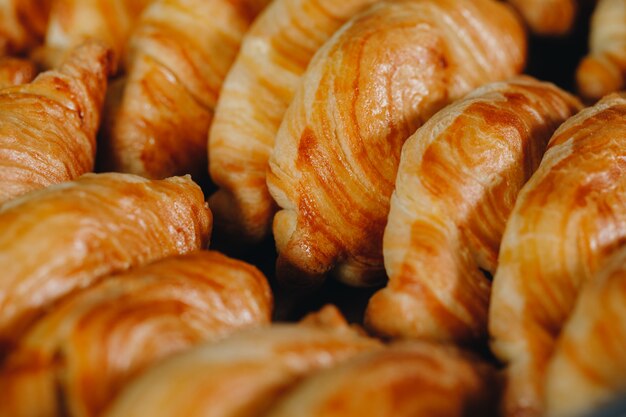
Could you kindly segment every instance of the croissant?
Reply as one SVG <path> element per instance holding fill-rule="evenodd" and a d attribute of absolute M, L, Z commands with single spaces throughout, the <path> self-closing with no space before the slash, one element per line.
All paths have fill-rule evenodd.
<path fill-rule="evenodd" d="M 489 316 L 489 329 L 495 354 L 507 365 L 508 386 L 505 395 L 505 411 L 508 416 L 539 416 L 545 411 L 542 397 L 546 366 L 562 327 L 573 308 L 581 286 L 593 276 L 608 255 L 626 239 L 626 166 L 623 161 L 626 150 L 626 98 L 613 94 L 600 101 L 596 106 L 584 110 L 564 123 L 550 140 L 547 151 L 539 168 L 520 192 L 503 236 L 497 272 L 494 278 Z"/>
<path fill-rule="evenodd" d="M 626 20 L 626 0 L 600 0 L 592 16 L 589 43 L 590 53 L 580 63 L 576 73 L 576 78 L 578 90 L 583 97 L 590 100 L 596 100 L 612 92 L 623 89 L 625 85 L 626 61 L 626 32 L 623 27 Z"/>
<path fill-rule="evenodd" d="M 545 36 L 553 36 L 566 35 L 572 28 L 575 21 L 578 5 L 576 0 L 508 0 L 509 3 L 518 10 L 533 33 Z"/>
<path fill-rule="evenodd" d="M 382 235 L 387 216 L 402 145 L 409 135 L 441 107 L 483 83 L 511 76 L 522 68 L 525 55 L 525 36 L 520 24 L 506 6 L 491 0 L 414 0 L 380 3 L 350 21 L 322 47 L 311 63 L 278 132 L 267 179 L 270 192 L 282 210 L 275 216 L 273 228 L 279 254 L 277 273 L 283 282 L 298 277 L 293 283 L 299 286 L 312 285 L 331 270 L 341 280 L 352 285 L 369 285 L 380 281 L 384 276 L 382 261 Z"/>
<path fill-rule="evenodd" d="M 0 351 L 14 341 L 57 300 L 79 289 L 93 284 L 102 277 L 170 255 L 190 252 L 204 247 L 207 243 L 211 225 L 211 215 L 205 205 L 202 190 L 188 178 L 173 178 L 161 181 L 149 181 L 132 175 L 116 174 L 88 174 L 75 181 L 52 186 L 47 189 L 34 192 L 5 204 L 0 209 L 0 264 L 4 268 L 0 278 Z"/>
<path fill-rule="evenodd" d="M 31 82 L 35 77 L 37 73 L 37 70 L 34 63 L 30 60 L 10 57 L 0 58 L 0 89 L 20 85 Z"/>
<path fill-rule="evenodd" d="M 20 54 L 26 52 L 42 43 L 47 26 L 52 0 L 0 0 L 0 56 Z"/>
<path fill-rule="evenodd" d="M 156 0 L 144 13 L 130 39 L 127 59 L 128 73 L 125 84 L 117 94 L 113 94 L 107 105 L 108 129 L 103 133 L 102 148 L 102 161 L 104 169 L 133 173 L 152 178 L 161 178 L 180 174 L 206 172 L 206 159 L 207 135 L 222 82 L 238 50 L 242 37 L 255 16 L 270 0 Z"/>
<path fill-rule="evenodd" d="M 621 249 L 582 290 L 576 305 L 558 340 L 546 374 L 546 415 L 553 417 L 564 417 L 589 415 L 600 406 L 619 396 L 623 398 L 626 393 L 626 347 L 624 343 L 626 339 L 626 251 Z"/>
<path fill-rule="evenodd" d="M 89 43 L 78 48 L 71 54 L 59 70 L 42 73 L 31 83 L 0 90 L 0 204 L 30 191 L 73 179 L 93 169 L 95 154 L 95 137 L 100 121 L 100 114 L 107 84 L 107 77 L 111 68 L 109 50 L 99 44 Z"/>
<path fill-rule="evenodd" d="M 259 415 L 265 410 L 282 394 L 306 375 L 339 362 L 359 353 L 379 348 L 379 342 L 359 335 L 348 329 L 331 328 L 327 329 L 313 326 L 289 325 L 275 325 L 270 328 L 241 332 L 222 342 L 198 347 L 181 355 L 167 360 L 147 371 L 123 390 L 105 415 L 109 417 L 119 417 L 150 416 L 154 417 L 177 416 L 210 416 L 215 417 Z"/>
<path fill-rule="evenodd" d="M 285 396 L 266 416 L 271 417 L 299 416 L 304 417 L 347 417 L 351 416 L 366 417 L 414 417 L 495 416 L 494 406 L 497 402 L 498 381 L 494 368 L 453 348 L 414 342 L 410 343 L 404 342 L 385 349 L 365 353 L 308 378 Z"/>
<path fill-rule="evenodd" d="M 387 288 L 374 295 L 369 304 L 365 319 L 372 330 L 386 336 L 416 337 L 442 340 L 473 341 L 486 335 L 490 282 L 481 270 L 495 273 L 500 242 L 508 218 L 520 189 L 538 167 L 549 139 L 559 125 L 581 108 L 578 100 L 551 84 L 540 82 L 529 77 L 520 77 L 510 81 L 490 84 L 481 88 L 437 113 L 405 143 L 400 163 L 383 242 L 385 265 L 390 281 Z"/>
<path fill-rule="evenodd" d="M 106 280 L 63 302 L 39 321 L 20 341 L 17 348 L 6 360 L 0 376 L 0 415 L 23 416 L 64 416 L 61 404 L 71 416 L 98 416 L 121 387 L 153 363 L 200 342 L 223 337 L 238 329 L 269 323 L 271 312 L 271 293 L 265 277 L 254 267 L 213 252 L 197 252 L 192 254 L 169 258 Z M 37 401 L 29 401 L 36 392 Z"/>
<path fill-rule="evenodd" d="M 209 202 L 218 226 L 233 240 L 246 239 L 253 242 L 259 241 L 269 234 L 274 213 L 276 209 L 274 201 L 268 192 L 265 179 L 269 156 L 282 118 L 294 94 L 300 79 L 313 55 L 327 39 L 348 19 L 375 0 L 275 0 L 255 22 L 243 40 L 241 50 L 224 83 L 209 136 L 208 149 L 209 167 L 212 180 L 222 188 L 210 198 Z"/>

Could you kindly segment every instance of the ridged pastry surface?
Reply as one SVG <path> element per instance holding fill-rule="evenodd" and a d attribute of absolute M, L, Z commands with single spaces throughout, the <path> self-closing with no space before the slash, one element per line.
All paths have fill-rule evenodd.
<path fill-rule="evenodd" d="M 494 279 L 489 316 L 489 329 L 495 354 L 507 365 L 508 384 L 505 401 L 505 411 L 507 416 L 538 416 L 544 413 L 542 396 L 546 367 L 556 340 L 573 308 L 581 287 L 594 276 L 607 256 L 626 240 L 626 102 L 624 96 L 610 95 L 593 107 L 585 109 L 564 123 L 550 140 L 547 151 L 538 169 L 521 191 L 506 227 L 499 256 L 499 265 Z"/>
<path fill-rule="evenodd" d="M 405 337 L 467 342 L 481 340 L 487 333 L 487 315 L 491 284 L 481 269 L 492 274 L 496 272 L 498 254 L 505 225 L 521 188 L 538 167 L 549 140 L 557 127 L 582 107 L 577 99 L 553 85 L 527 77 L 519 77 L 508 81 L 486 85 L 443 109 L 422 126 L 404 145 L 383 243 L 385 265 L 390 281 L 387 288 L 374 295 L 368 306 L 366 321 L 373 331 L 389 337 Z"/>
<path fill-rule="evenodd" d="M 212 220 L 199 187 L 188 177 L 173 178 L 161 181 L 151 181 L 127 174 L 88 174 L 73 182 L 68 182 L 26 195 L 0 207 L 0 264 L 4 270 L 0 277 L 0 349 L 16 341 L 32 322 L 41 316 L 59 299 L 108 275 L 171 255 L 185 253 L 200 249 L 207 244 Z"/>
<path fill-rule="evenodd" d="M 26 52 L 43 42 L 44 36 L 46 31 L 52 0 L 0 0 L 0 56 L 19 54 Z"/>
<path fill-rule="evenodd" d="M 413 132 L 440 108 L 482 84 L 511 76 L 522 69 L 525 57 L 525 35 L 514 15 L 505 5 L 489 0 L 467 1 L 414 0 L 379 3 L 349 21 L 317 53 L 308 68 L 278 132 L 267 179 L 270 192 L 282 209 L 275 217 L 273 227 L 279 256 L 277 273 L 283 280 L 299 286 L 315 285 L 329 272 L 350 285 L 370 285 L 383 280 L 382 237 L 403 143 Z"/>

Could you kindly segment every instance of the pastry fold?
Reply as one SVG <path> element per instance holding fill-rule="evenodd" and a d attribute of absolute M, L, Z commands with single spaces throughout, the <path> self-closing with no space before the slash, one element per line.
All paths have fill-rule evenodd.
<path fill-rule="evenodd" d="M 441 110 L 406 141 L 403 149 L 383 242 L 384 261 L 389 280 L 387 288 L 375 294 L 370 301 L 366 314 L 367 325 L 377 333 L 390 337 L 408 337 L 463 342 L 477 341 L 487 335 L 487 314 L 491 285 L 483 270 L 494 275 L 503 232 L 519 191 L 538 167 L 549 140 L 557 127 L 582 107 L 577 99 L 553 85 L 527 77 L 519 77 L 509 81 L 489 84 Z"/>
<path fill-rule="evenodd" d="M 154 363 L 199 343 L 224 337 L 236 330 L 270 323 L 272 296 L 265 277 L 255 268 L 243 262 L 231 259 L 216 252 L 201 251 L 190 254 L 172 257 L 112 277 L 62 302 L 36 323 L 20 341 L 0 370 L 0 415 L 21 416 L 59 416 L 75 416 L 99 416 L 120 388 Z"/>
<path fill-rule="evenodd" d="M 75 181 L 52 186 L 47 189 L 34 192 L 5 204 L 0 209 L 0 263 L 3 269 L 0 279 L 0 349 L 14 343 L 33 321 L 42 316 L 56 301 L 109 275 L 171 255 L 191 252 L 207 245 L 212 220 L 200 188 L 188 177 L 171 178 L 163 181 L 152 181 L 126 174 L 88 174 Z"/>
<path fill-rule="evenodd" d="M 329 272 L 348 284 L 363 286 L 379 283 L 384 277 L 382 254 L 382 239 L 402 146 L 405 140 L 436 111 L 479 85 L 514 75 L 523 67 L 525 56 L 525 34 L 515 16 L 506 6 L 491 0 L 414 0 L 381 2 L 349 21 L 318 51 L 308 68 L 278 132 L 267 179 L 270 192 L 282 209 L 275 217 L 273 227 L 279 256 L 277 273 L 282 281 L 299 286 L 316 285 Z"/>
<path fill-rule="evenodd" d="M 543 393 L 546 367 L 562 328 L 573 309 L 581 287 L 594 276 L 608 256 L 626 240 L 626 98 L 612 94 L 566 121 L 555 133 L 549 142 L 548 149 L 537 171 L 521 190 L 503 235 L 497 272 L 494 278 L 489 316 L 489 330 L 492 340 L 492 349 L 501 361 L 507 364 L 507 390 L 505 394 L 505 411 L 508 416 L 544 416 Z"/>
<path fill-rule="evenodd" d="M 0 58 L 0 89 L 25 84 L 31 82 L 37 74 L 37 69 L 34 63 L 31 60 L 9 57 Z"/>
<path fill-rule="evenodd" d="M 96 133 L 100 125 L 101 111 L 107 85 L 107 78 L 111 68 L 110 50 L 98 43 L 87 43 L 75 49 L 59 69 L 42 73 L 31 83 L 0 90 L 0 204 L 23 194 L 58 183 L 74 179 L 87 172 L 93 170 L 96 146 Z"/>
<path fill-rule="evenodd" d="M 21 54 L 27 52 L 42 43 L 46 32 L 52 0 L 0 0 L 0 56 Z"/>
<path fill-rule="evenodd" d="M 576 19 L 576 15 L 578 7 L 578 0 L 507 0 L 511 5 L 517 9 L 533 33 L 543 36 L 562 36 L 571 31 Z"/>

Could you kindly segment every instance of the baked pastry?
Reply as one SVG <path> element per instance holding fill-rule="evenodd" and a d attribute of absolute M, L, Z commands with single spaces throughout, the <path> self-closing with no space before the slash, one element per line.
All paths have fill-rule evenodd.
<path fill-rule="evenodd" d="M 168 258 L 117 276 L 113 276 L 62 302 L 36 323 L 19 342 L 16 348 L 5 361 L 0 373 L 0 415 L 21 416 L 99 416 L 119 389 L 154 363 L 199 343 L 224 337 L 236 330 L 270 323 L 272 296 L 265 277 L 255 268 L 243 262 L 228 258 L 216 252 L 201 251 L 190 254 Z"/>
<path fill-rule="evenodd" d="M 271 417 L 289 417 L 293 416 L 308 417 L 354 417 L 412 417 L 495 416 L 496 407 L 500 383 L 492 367 L 454 348 L 415 342 L 406 342 L 381 350 L 365 353 L 327 370 L 322 371 L 308 378 L 287 394 L 264 416 Z"/>
<path fill-rule="evenodd" d="M 187 177 L 173 178 L 161 181 L 150 181 L 132 175 L 116 174 L 87 174 L 73 182 L 68 182 L 34 192 L 5 204 L 0 209 L 0 264 L 4 268 L 0 278 L 0 349 L 16 341 L 32 322 L 43 314 L 54 302 L 75 291 L 93 284 L 105 276 L 171 255 L 185 253 L 200 249 L 206 245 L 211 226 L 211 215 L 205 205 L 202 190 Z"/>
<path fill-rule="evenodd" d="M 586 416 L 617 397 L 623 398 L 626 393 L 626 307 L 626 251 L 621 249 L 581 291 L 575 307 L 560 335 L 546 374 L 546 415 L 552 417 L 563 417 Z"/>
<path fill-rule="evenodd" d="M 581 286 L 592 278 L 609 254 L 626 240 L 626 166 L 623 161 L 626 154 L 626 97 L 611 95 L 566 121 L 553 136 L 539 168 L 520 192 L 503 236 L 497 272 L 494 278 L 489 316 L 489 327 L 493 351 L 507 366 L 508 385 L 505 395 L 505 410 L 507 416 L 538 416 L 544 413 L 543 395 L 546 367 L 561 329 L 574 307 Z"/>
<path fill-rule="evenodd" d="M 359 335 L 347 328 L 333 328 L 327 329 L 306 325 L 275 325 L 270 328 L 241 332 L 224 341 L 199 347 L 165 361 L 149 370 L 130 384 L 119 396 L 105 415 L 109 417 L 122 416 L 126 417 L 145 416 L 159 417 L 183 415 L 189 417 L 209 415 L 215 417 L 260 415 L 287 390 L 305 376 L 319 369 L 329 367 L 358 353 L 379 348 L 379 342 Z"/>
<path fill-rule="evenodd" d="M 610 93 L 623 89 L 625 85 L 626 63 L 626 30 L 624 30 L 624 22 L 626 22 L 626 0 L 599 0 L 592 16 L 591 23 L 589 45 L 589 54 L 580 63 L 576 73 L 577 86 L 580 93 L 585 99 L 596 100 Z"/>
<path fill-rule="evenodd" d="M 575 21 L 578 5 L 577 0 L 506 0 L 518 10 L 533 33 L 545 36 L 552 36 L 565 35 L 570 32 Z"/>
<path fill-rule="evenodd" d="M 260 15 L 244 38 L 241 49 L 223 85 L 209 136 L 208 149 L 210 176 L 221 189 L 208 200 L 216 220 L 217 232 L 232 240 L 258 242 L 269 234 L 276 206 L 268 191 L 265 179 L 269 158 L 280 123 L 311 58 L 324 42 L 349 18 L 377 0 L 276 0 Z"/>
<path fill-rule="evenodd" d="M 275 216 L 273 228 L 279 254 L 277 273 L 281 280 L 299 286 L 315 285 L 330 271 L 344 283 L 363 286 L 378 283 L 384 278 L 382 255 L 382 237 L 403 143 L 422 123 L 443 106 L 481 84 L 511 76 L 523 68 L 525 56 L 525 34 L 512 12 L 506 6 L 491 0 L 415 0 L 378 3 L 351 20 L 320 49 L 311 63 L 285 116 L 276 139 L 267 180 L 270 192 L 282 210 Z"/>
<path fill-rule="evenodd" d="M 0 89 L 13 86 L 20 85 L 31 82 L 35 77 L 37 73 L 37 70 L 34 63 L 30 60 L 10 57 L 2 57 L 0 60 Z"/>
<path fill-rule="evenodd" d="M 466 342 L 479 340 L 487 334 L 487 314 L 490 291 L 490 280 L 482 271 L 495 274 L 500 243 L 505 226 L 520 189 L 538 167 L 549 140 L 557 127 L 582 107 L 577 99 L 553 85 L 527 77 L 520 77 L 508 81 L 486 85 L 440 111 L 405 142 L 383 241 L 383 250 L 386 270 L 390 280 L 387 288 L 374 295 L 368 306 L 366 321 L 375 332 L 389 337 L 407 337 Z"/>
<path fill-rule="evenodd" d="M 151 178 L 161 178 L 181 174 L 206 172 L 207 135 L 222 82 L 236 55 L 242 38 L 249 25 L 269 0 L 156 0 L 143 14 L 129 41 L 127 60 L 127 77 L 124 86 L 119 86 L 108 101 L 107 108 L 108 119 L 102 142 L 102 162 L 104 169 L 132 173 Z"/>
<path fill-rule="evenodd" d="M 52 0 L 0 0 L 0 56 L 24 53 L 42 43 L 47 26 Z"/>
<path fill-rule="evenodd" d="M 106 90 L 108 74 L 111 68 L 109 50 L 97 43 L 90 43 L 76 48 L 59 70 L 42 73 L 31 83 L 0 90 L 0 204 L 22 194 L 57 183 L 73 179 L 93 169 L 95 156 L 96 133 L 100 123 L 101 108 Z"/>

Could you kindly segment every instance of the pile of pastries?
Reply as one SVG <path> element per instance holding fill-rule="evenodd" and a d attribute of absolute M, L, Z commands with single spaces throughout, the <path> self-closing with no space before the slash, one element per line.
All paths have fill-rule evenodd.
<path fill-rule="evenodd" d="M 0 417 L 263 416 L 433 416 L 584 417 L 626 395 L 626 96 L 618 93 L 626 84 L 626 0 L 425 0 L 0 0 Z M 548 39 L 568 36 L 586 18 L 580 11 L 591 7 L 588 55 L 579 62 L 572 92 L 524 74 L 530 49 Z M 283 323 L 274 319 L 314 296 L 329 278 L 351 289 L 372 288 L 365 313 L 351 324 L 333 304 Z M 256 267 L 240 258 L 253 251 L 267 255 Z M 257 266 L 275 263 L 264 275 Z M 208 250 L 212 239 L 221 251 Z"/>

